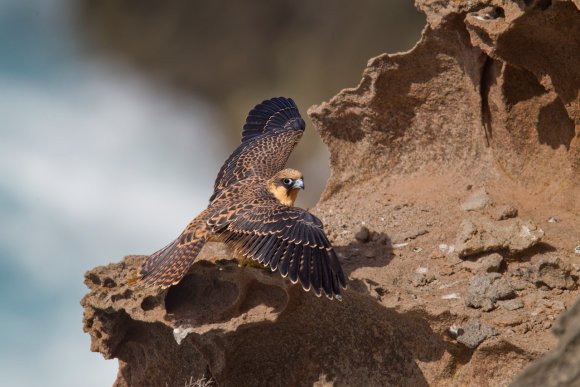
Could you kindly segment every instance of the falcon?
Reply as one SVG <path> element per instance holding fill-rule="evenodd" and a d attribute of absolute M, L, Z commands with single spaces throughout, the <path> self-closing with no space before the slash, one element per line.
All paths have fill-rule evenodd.
<path fill-rule="evenodd" d="M 329 298 L 341 299 L 341 288 L 346 289 L 346 278 L 336 254 L 323 229 L 322 221 L 307 211 L 293 206 L 299 191 L 305 188 L 303 174 L 295 169 L 284 168 L 289 156 L 303 134 L 305 124 L 294 101 L 289 98 L 279 97 L 263 101 L 250 111 L 242 130 L 241 143 L 226 161 L 218 173 L 208 207 L 192 220 L 178 238 L 146 259 L 140 270 L 140 282 L 145 285 L 166 288 L 179 282 L 189 270 L 205 243 L 209 241 L 222 242 L 232 248 L 236 256 L 244 260 L 253 260 L 290 279 L 293 284 L 299 282 L 306 291 L 312 289 L 318 297 L 323 293 Z"/>

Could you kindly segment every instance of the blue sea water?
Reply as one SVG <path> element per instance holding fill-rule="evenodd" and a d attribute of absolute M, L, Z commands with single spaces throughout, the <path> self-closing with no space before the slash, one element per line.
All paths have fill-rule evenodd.
<path fill-rule="evenodd" d="M 96 60 L 76 39 L 69 16 L 73 3 L 66 0 L 1 0 L 0 6 L 0 386 L 105 386 L 114 382 L 118 364 L 89 351 L 90 339 L 82 330 L 82 309 L 78 303 L 87 290 L 82 283 L 84 272 L 95 266 L 118 260 L 130 253 L 150 253 L 172 239 L 206 203 L 220 162 L 227 156 L 227 150 L 222 148 L 215 113 L 203 101 L 176 95 L 158 85 L 148 83 L 125 67 Z"/>

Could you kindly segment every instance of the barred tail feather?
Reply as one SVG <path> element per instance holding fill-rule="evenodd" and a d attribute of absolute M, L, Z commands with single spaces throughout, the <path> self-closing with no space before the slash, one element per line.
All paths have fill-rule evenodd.
<path fill-rule="evenodd" d="M 140 276 L 141 283 L 147 286 L 158 286 L 165 288 L 178 283 L 185 275 L 197 257 L 202 248 L 205 243 L 205 238 L 199 238 L 185 244 L 180 244 L 178 239 L 167 246 L 148 257 L 141 267 Z"/>

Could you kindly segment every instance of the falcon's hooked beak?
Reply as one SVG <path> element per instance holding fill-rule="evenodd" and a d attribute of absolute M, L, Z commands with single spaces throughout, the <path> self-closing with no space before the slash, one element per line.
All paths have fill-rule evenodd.
<path fill-rule="evenodd" d="M 304 189 L 304 182 L 302 178 L 300 178 L 295 180 L 293 185 L 292 186 L 293 189 Z"/>

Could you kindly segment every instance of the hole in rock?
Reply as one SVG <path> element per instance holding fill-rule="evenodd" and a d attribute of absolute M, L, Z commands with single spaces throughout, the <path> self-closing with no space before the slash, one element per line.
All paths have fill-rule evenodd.
<path fill-rule="evenodd" d="M 165 305 L 168 314 L 173 314 L 175 319 L 186 320 L 200 324 L 219 321 L 231 317 L 226 315 L 231 308 L 236 302 L 240 292 L 238 286 L 234 283 L 221 280 L 218 273 L 205 272 L 204 274 L 193 273 L 187 276 L 178 284 L 170 288 L 165 299 Z"/>
<path fill-rule="evenodd" d="M 503 87 L 506 100 L 507 103 L 512 106 L 518 103 L 546 93 L 545 89 L 538 81 L 535 75 L 525 69 L 521 69 L 507 65 L 504 71 L 504 78 Z"/>
<path fill-rule="evenodd" d="M 153 309 L 157 306 L 158 302 L 156 298 L 157 297 L 149 296 L 145 298 L 144 298 L 141 304 L 141 308 L 145 311 L 148 311 Z"/>
<path fill-rule="evenodd" d="M 275 312 L 279 312 L 287 305 L 288 297 L 285 291 L 279 287 L 265 284 L 255 281 L 253 281 L 248 288 L 245 297 L 240 306 L 240 312 L 243 313 L 248 311 L 260 305 L 268 306 L 273 308 Z"/>

